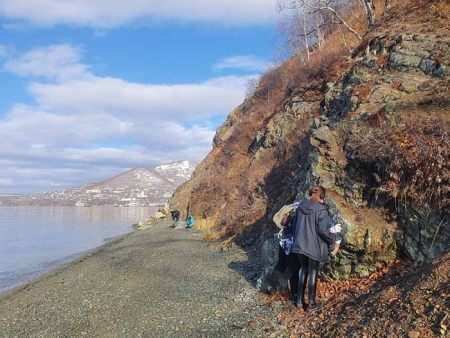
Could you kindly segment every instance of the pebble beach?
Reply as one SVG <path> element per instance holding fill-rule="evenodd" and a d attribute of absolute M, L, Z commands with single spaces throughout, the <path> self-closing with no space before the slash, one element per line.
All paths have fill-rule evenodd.
<path fill-rule="evenodd" d="M 237 262 L 246 260 L 246 254 L 238 248 L 228 253 L 218 250 L 216 244 L 201 241 L 199 232 L 187 229 L 173 229 L 170 222 L 160 222 L 147 229 L 137 231 L 112 241 L 74 261 L 63 266 L 28 284 L 0 294 L 0 337 L 205 337 L 248 337 L 263 336 L 258 327 L 252 327 L 252 307 L 257 291 L 248 281 L 243 274 L 232 268 Z"/>

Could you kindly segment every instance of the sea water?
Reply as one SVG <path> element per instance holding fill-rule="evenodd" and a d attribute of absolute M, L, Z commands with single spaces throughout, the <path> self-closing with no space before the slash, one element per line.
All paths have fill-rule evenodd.
<path fill-rule="evenodd" d="M 157 208 L 153 207 L 0 207 L 0 292 L 25 283 L 62 264 L 74 259 L 83 253 L 100 246 L 109 240 L 119 236 L 133 231 L 133 224 L 153 216 Z"/>

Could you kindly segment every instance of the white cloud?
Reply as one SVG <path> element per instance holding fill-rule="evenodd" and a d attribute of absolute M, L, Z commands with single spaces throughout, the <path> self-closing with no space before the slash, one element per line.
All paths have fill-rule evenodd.
<path fill-rule="evenodd" d="M 37 48 L 16 59 L 12 59 L 7 61 L 4 66 L 5 70 L 21 76 L 27 76 L 42 77 L 51 80 L 57 80 L 62 81 L 70 79 L 88 77 L 92 76 L 88 72 L 88 66 L 80 63 L 81 49 L 65 44 L 60 45 L 54 45 L 47 47 Z"/>
<path fill-rule="evenodd" d="M 18 166 L 14 167 L 0 168 L 0 176 L 5 175 L 11 176 L 11 171 L 14 171 L 12 179 L 8 179 L 12 182 L 1 186 L 0 184 L 0 193 L 28 193 L 62 189 L 67 187 L 83 185 L 89 182 L 93 182 L 100 181 L 107 177 L 111 177 L 120 173 L 125 170 L 117 167 L 113 167 L 109 168 L 105 166 L 98 167 L 92 167 L 67 168 L 59 166 L 57 167 L 33 168 L 25 165 L 28 163 L 18 163 Z"/>
<path fill-rule="evenodd" d="M 209 128 L 195 125 L 188 128 L 181 125 L 181 121 L 167 121 L 163 119 L 156 119 L 153 124 L 141 123 L 137 119 L 135 123 L 121 121 L 113 116 L 105 114 L 71 115 L 58 115 L 34 110 L 30 107 L 19 106 L 14 108 L 8 119 L 0 122 L 0 133 L 5 140 L 0 148 L 0 156 L 4 159 L 12 159 L 27 162 L 39 162 L 47 164 L 58 162 L 77 166 L 81 163 L 93 163 L 112 162 L 124 164 L 128 167 L 139 166 L 147 166 L 151 163 L 160 164 L 160 159 L 162 154 L 172 160 L 196 157 L 200 159 L 204 157 L 211 148 L 211 142 L 215 132 Z M 113 146 L 102 146 L 102 144 L 116 144 Z"/>
<path fill-rule="evenodd" d="M 6 185 L 10 185 L 12 184 L 12 180 L 7 178 L 1 178 L 0 176 L 0 186 Z"/>
<path fill-rule="evenodd" d="M 255 75 L 216 77 L 203 82 L 167 85 L 129 82 L 118 78 L 96 76 L 89 72 L 89 66 L 81 62 L 82 49 L 64 44 L 34 49 L 20 57 L 8 60 L 4 66 L 4 70 L 19 75 L 47 79 L 51 82 L 32 82 L 29 86 L 29 90 L 39 104 L 41 110 L 63 114 L 92 114 L 107 113 L 122 118 L 138 117 L 146 121 L 154 120 L 158 118 L 167 118 L 171 120 L 194 120 L 218 114 L 222 115 L 232 109 L 238 102 L 242 101 L 248 79 Z M 241 66 L 247 60 L 241 59 Z"/>
<path fill-rule="evenodd" d="M 43 108 L 55 111 L 63 111 L 67 113 L 80 112 L 113 112 L 121 117 L 138 117 L 146 121 L 158 119 L 181 120 L 193 120 L 217 114 L 223 115 L 232 109 L 238 102 L 242 101 L 248 76 L 237 77 L 230 76 L 211 79 L 201 83 L 195 83 L 168 85 L 137 83 L 128 82 L 121 79 L 94 77 L 88 79 L 76 80 L 55 84 L 34 83 L 30 84 L 30 91 Z"/>
<path fill-rule="evenodd" d="M 154 0 L 64 0 L 42 0 L 38 1 L 22 0 L 0 0 L 0 15 L 10 20 L 16 20 L 28 22 L 39 25 L 50 26 L 60 24 L 68 24 L 100 28 L 111 28 L 140 20 L 151 23 L 158 20 L 174 20 L 184 22 L 196 22 L 217 23 L 225 25 L 261 25 L 274 22 L 276 14 L 274 0 L 223 0 L 219 1 L 191 0 L 172 0 L 168 1 Z"/>
<path fill-rule="evenodd" d="M 236 56 L 233 56 L 221 59 L 213 66 L 213 69 L 217 71 L 227 69 L 240 69 L 248 71 L 265 71 L 268 67 L 268 63 L 264 60 L 253 55 L 240 55 Z"/>
<path fill-rule="evenodd" d="M 243 101 L 248 76 L 232 76 L 213 78 L 203 82 L 168 85 L 131 82 L 116 78 L 95 76 L 81 60 L 82 50 L 69 45 L 56 45 L 30 51 L 24 55 L 8 61 L 4 69 L 15 74 L 46 80 L 42 82 L 35 81 L 29 84 L 29 91 L 37 104 L 33 105 L 16 104 L 0 123 L 0 133 L 2 140 L 0 147 L 0 178 L 13 174 L 11 187 L 17 192 L 53 189 L 48 182 L 67 187 L 104 179 L 134 167 L 145 166 L 149 167 L 182 159 L 202 160 L 210 150 L 217 125 L 211 119 L 225 120 L 227 113 Z"/>
<path fill-rule="evenodd" d="M 111 115 L 102 113 L 96 114 L 65 114 L 49 113 L 30 106 L 16 105 L 9 114 L 8 119 L 0 122 L 0 134 L 3 135 L 3 144 L 9 144 L 13 142 L 19 146 L 26 146 L 30 145 L 34 149 L 39 149 L 50 147 L 55 144 L 61 147 L 70 146 L 83 146 L 92 142 L 105 141 L 116 139 L 120 139 L 121 135 L 124 136 L 132 129 L 132 122 L 123 121 Z"/>

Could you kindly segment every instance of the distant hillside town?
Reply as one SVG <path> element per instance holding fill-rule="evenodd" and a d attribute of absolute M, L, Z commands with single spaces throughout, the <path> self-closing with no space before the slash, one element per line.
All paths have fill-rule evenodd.
<path fill-rule="evenodd" d="M 92 183 L 82 186 L 67 189 L 27 195 L 0 195 L 0 206 L 78 206 L 82 207 L 97 206 L 157 206 L 165 204 L 178 186 L 189 179 L 199 162 L 185 160 L 162 165 L 152 168 L 135 168 L 113 177 L 97 183 Z"/>

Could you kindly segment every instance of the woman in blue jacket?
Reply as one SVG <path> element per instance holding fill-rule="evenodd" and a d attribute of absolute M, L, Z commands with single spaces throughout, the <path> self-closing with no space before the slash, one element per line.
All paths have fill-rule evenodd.
<path fill-rule="evenodd" d="M 293 243 L 291 252 L 298 255 L 301 265 L 299 277 L 299 293 L 298 297 L 304 310 L 311 311 L 323 305 L 316 302 L 317 273 L 320 262 L 325 262 L 329 261 L 329 253 L 333 250 L 336 237 L 330 230 L 331 225 L 331 220 L 325 206 L 326 192 L 325 188 L 321 186 L 314 186 L 309 191 L 310 200 L 301 202 L 296 211 L 296 221 L 293 231 Z M 308 285 L 308 305 L 305 301 L 305 293 L 306 285 Z M 340 232 L 340 225 L 336 225 Z"/>
<path fill-rule="evenodd" d="M 190 228 L 194 226 L 195 222 L 195 221 L 193 216 L 189 214 L 186 220 L 185 224 L 185 228 Z"/>

